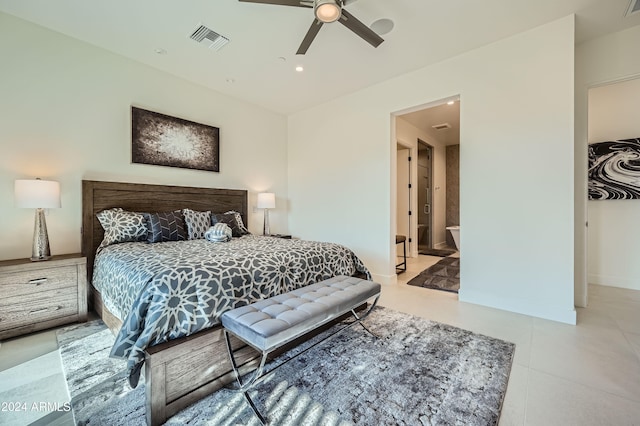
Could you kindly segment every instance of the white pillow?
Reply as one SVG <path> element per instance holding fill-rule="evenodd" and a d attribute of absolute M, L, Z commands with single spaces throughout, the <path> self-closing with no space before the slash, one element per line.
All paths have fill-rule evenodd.
<path fill-rule="evenodd" d="M 120 208 L 104 210 L 95 214 L 104 230 L 104 237 L 97 251 L 109 245 L 126 242 L 134 242 L 146 240 L 147 232 L 146 222 L 142 214 L 133 212 L 126 211 Z"/>
<path fill-rule="evenodd" d="M 182 210 L 187 227 L 189 240 L 201 239 L 205 238 L 205 233 L 211 225 L 211 211 L 194 211 L 186 208 Z"/>

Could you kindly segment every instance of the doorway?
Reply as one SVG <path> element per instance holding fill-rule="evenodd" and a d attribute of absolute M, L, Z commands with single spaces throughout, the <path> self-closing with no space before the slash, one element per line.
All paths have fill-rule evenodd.
<path fill-rule="evenodd" d="M 417 183 L 418 205 L 418 220 L 417 231 L 418 249 L 419 251 L 433 248 L 433 222 L 432 205 L 433 201 L 432 197 L 433 181 L 433 147 L 418 138 L 418 155 L 417 164 L 418 176 Z"/>
<path fill-rule="evenodd" d="M 640 290 L 640 268 L 634 254 L 640 252 L 640 230 L 637 226 L 637 218 L 640 214 L 640 178 L 637 170 L 637 159 L 640 154 L 640 124 L 637 119 L 637 112 L 640 107 L 640 78 L 634 78 L 592 87 L 588 89 L 588 166 L 587 177 L 589 198 L 587 202 L 587 283 L 592 284 Z M 588 295 L 585 290 L 585 300 Z"/>
<path fill-rule="evenodd" d="M 450 156 L 452 146 L 459 149 L 460 139 L 460 98 L 457 96 L 395 113 L 395 130 L 394 165 L 397 185 L 393 208 L 394 209 L 396 235 L 407 235 L 408 248 L 411 257 L 418 257 L 422 250 L 426 253 L 449 248 L 447 226 L 460 225 L 457 213 L 455 219 L 449 218 L 450 207 L 459 205 L 457 177 L 451 186 L 455 191 L 449 191 L 449 176 L 453 170 L 449 164 L 450 160 L 458 160 L 459 156 Z M 459 168 L 455 168 L 456 176 Z"/>

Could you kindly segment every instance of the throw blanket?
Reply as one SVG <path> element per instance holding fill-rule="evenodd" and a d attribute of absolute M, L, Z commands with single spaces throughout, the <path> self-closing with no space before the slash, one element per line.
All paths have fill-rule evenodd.
<path fill-rule="evenodd" d="M 96 256 L 93 283 L 101 294 L 106 307 L 123 322 L 110 356 L 127 359 L 130 384 L 136 387 L 144 360 L 144 352 L 147 347 L 188 335 L 219 324 L 219 316 L 225 311 L 302 287 L 338 275 L 352 275 L 360 273 L 370 280 L 370 274 L 360 260 L 346 247 L 336 244 L 247 235 L 222 244 L 203 240 L 179 241 L 149 244 L 145 243 L 125 243 L 108 246 Z"/>
<path fill-rule="evenodd" d="M 205 239 L 212 242 L 229 242 L 232 238 L 232 232 L 231 228 L 227 225 L 223 223 L 217 223 L 206 231 L 204 235 Z"/>

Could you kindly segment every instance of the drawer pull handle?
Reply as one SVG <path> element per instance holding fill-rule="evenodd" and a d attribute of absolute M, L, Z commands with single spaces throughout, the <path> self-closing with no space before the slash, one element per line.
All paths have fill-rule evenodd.
<path fill-rule="evenodd" d="M 47 278 L 39 278 L 37 279 L 33 279 L 28 281 L 28 284 L 33 284 L 37 285 L 44 284 L 47 280 Z"/>
<path fill-rule="evenodd" d="M 53 311 L 57 311 L 62 309 L 64 307 L 60 306 L 56 306 L 52 307 L 37 309 L 30 311 L 30 314 L 34 314 L 52 310 Z"/>

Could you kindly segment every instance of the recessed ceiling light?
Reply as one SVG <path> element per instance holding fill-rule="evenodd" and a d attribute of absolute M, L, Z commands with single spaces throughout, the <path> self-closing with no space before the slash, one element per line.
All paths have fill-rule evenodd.
<path fill-rule="evenodd" d="M 391 32 L 394 27 L 394 23 L 391 19 L 383 18 L 373 22 L 370 27 L 375 33 L 379 35 L 383 35 Z"/>
<path fill-rule="evenodd" d="M 447 102 L 447 105 L 453 105 L 455 102 L 452 100 L 451 100 Z"/>
<path fill-rule="evenodd" d="M 160 48 L 156 48 L 155 50 L 155 54 L 156 53 L 160 55 L 166 55 L 167 53 L 168 52 L 164 49 Z"/>
<path fill-rule="evenodd" d="M 231 78 L 227 78 L 226 81 L 226 82 L 231 84 L 235 82 L 235 79 Z"/>
<path fill-rule="evenodd" d="M 295 69 L 297 72 L 301 72 L 305 70 L 304 69 L 303 66 L 299 65 L 295 67 Z"/>

